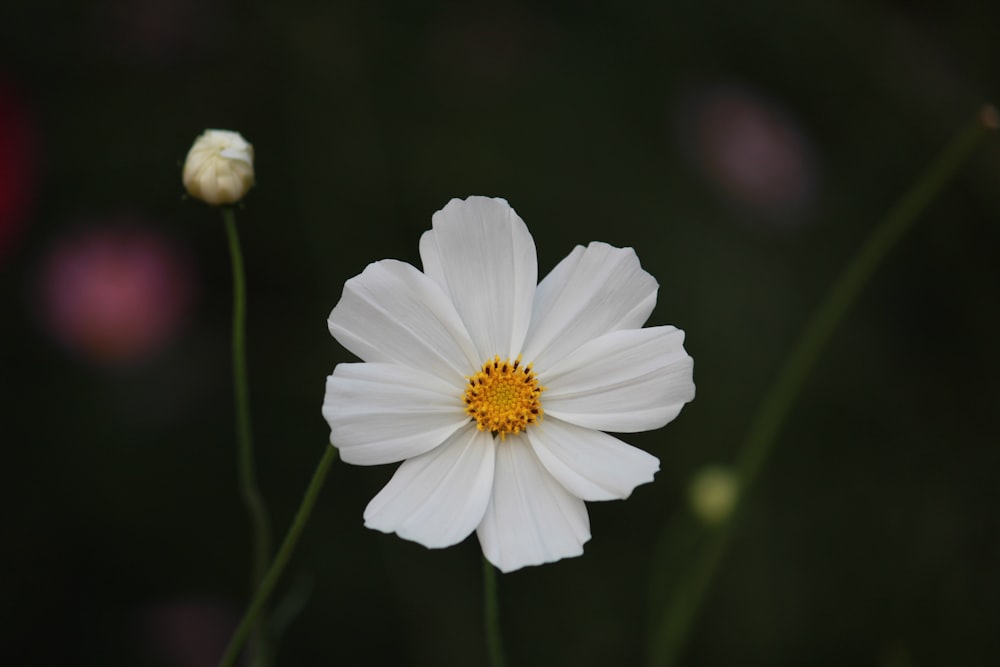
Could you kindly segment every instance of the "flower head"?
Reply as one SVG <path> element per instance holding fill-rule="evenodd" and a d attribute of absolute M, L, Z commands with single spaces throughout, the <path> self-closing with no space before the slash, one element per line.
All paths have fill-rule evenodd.
<path fill-rule="evenodd" d="M 183 169 L 183 183 L 190 195 L 212 205 L 232 204 L 242 200 L 254 183 L 253 148 L 239 133 L 225 130 L 208 129 L 197 138 L 188 153 Z"/>
<path fill-rule="evenodd" d="M 364 512 L 366 526 L 437 548 L 457 544 L 475 530 L 486 558 L 504 572 L 580 554 L 591 533 L 585 502 L 627 498 L 637 485 L 652 481 L 659 460 L 603 431 L 636 432 L 665 426 L 694 397 L 693 362 L 683 349 L 683 332 L 671 326 L 641 328 L 655 306 L 657 282 L 640 267 L 635 251 L 597 243 L 577 247 L 539 284 L 533 238 L 520 218 L 504 200 L 475 197 L 452 201 L 433 216 L 433 228 L 419 240 L 423 271 L 395 259 L 376 262 L 348 282 L 328 321 L 332 336 L 366 363 L 340 363 L 327 381 L 323 412 L 331 428 L 331 440 L 346 463 L 372 465 L 403 462 Z"/>

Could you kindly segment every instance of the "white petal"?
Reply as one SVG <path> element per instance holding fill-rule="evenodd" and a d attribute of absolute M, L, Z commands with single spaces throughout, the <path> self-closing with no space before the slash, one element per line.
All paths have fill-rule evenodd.
<path fill-rule="evenodd" d="M 429 230 L 422 233 L 419 243 L 419 248 L 424 274 L 436 283 L 444 292 L 450 296 L 448 288 L 436 243 L 433 230 Z"/>
<path fill-rule="evenodd" d="M 322 412 L 331 427 L 331 443 L 339 449 L 341 458 L 348 463 L 360 465 L 375 465 L 395 462 L 424 453 L 437 446 L 470 421 L 464 410 L 461 391 L 438 377 L 422 371 L 398 365 L 374 363 L 338 364 L 328 379 Z"/>
<path fill-rule="evenodd" d="M 653 481 L 654 475 L 659 469 L 659 462 L 657 458 L 610 435 L 591 429 L 577 426 L 549 417 L 525 432 L 536 454 L 549 473 L 572 494 L 587 501 L 626 499 L 636 486 Z"/>
<path fill-rule="evenodd" d="M 346 282 L 341 299 L 331 313 L 328 322 L 331 334 L 346 348 L 365 361 L 394 363 L 422 369 L 447 379 L 453 379 L 463 385 L 465 377 L 481 365 L 482 361 L 457 313 L 447 297 L 434 282 L 411 265 L 394 260 L 383 260 L 371 264 L 359 275 Z"/>
<path fill-rule="evenodd" d="M 571 494 L 546 471 L 530 446 L 522 437 L 515 436 L 498 443 L 493 494 L 477 532 L 485 557 L 503 572 L 509 572 L 530 565 L 536 565 L 583 554 L 583 543 L 590 539 L 589 519 L 584 502 Z"/>
<path fill-rule="evenodd" d="M 524 360 L 542 368 L 556 363 L 585 342 L 612 331 L 639 328 L 645 323 L 655 306 L 658 287 L 656 280 L 642 269 L 633 248 L 616 248 L 604 243 L 592 243 L 585 248 L 579 245 L 545 277 L 537 287 L 531 323 L 523 352 Z"/>
<path fill-rule="evenodd" d="M 421 238 L 421 256 L 425 267 L 434 280 L 442 281 L 478 350 L 479 363 L 496 355 L 505 358 L 516 356 L 521 349 L 530 319 L 537 278 L 537 266 L 534 242 L 524 223 L 504 200 L 470 196 L 466 201 L 454 199 L 433 215 L 433 233 Z"/>
<path fill-rule="evenodd" d="M 693 361 L 683 348 L 684 332 L 671 326 L 663 326 L 609 333 L 585 344 L 551 368 L 539 371 L 539 381 L 547 389 L 542 395 L 542 406 L 545 414 L 583 427 L 616 432 L 635 432 L 659 428 L 676 417 L 683 405 L 694 398 Z"/>
<path fill-rule="evenodd" d="M 494 477 L 495 445 L 490 433 L 478 431 L 471 423 L 432 451 L 406 461 L 400 466 L 390 481 L 368 505 L 364 514 L 365 526 L 388 533 L 395 532 L 401 537 L 417 542 L 429 548 L 447 547 L 460 542 L 472 532 L 481 521 L 489 501 Z"/>

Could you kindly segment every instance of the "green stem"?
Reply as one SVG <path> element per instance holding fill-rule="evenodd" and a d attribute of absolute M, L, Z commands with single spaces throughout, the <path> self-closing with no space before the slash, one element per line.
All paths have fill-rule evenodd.
<path fill-rule="evenodd" d="M 292 554 L 311 513 L 330 468 L 337 456 L 337 450 L 332 446 L 328 446 L 313 475 L 291 525 L 273 562 L 265 574 L 256 593 L 232 638 L 220 663 L 220 667 L 233 667 L 242 648 L 281 576 Z"/>
<path fill-rule="evenodd" d="M 769 389 L 750 427 L 737 461 L 737 468 L 741 485 L 741 499 L 745 497 L 764 467 L 797 396 L 834 332 L 881 263 L 929 204 L 941 191 L 989 131 L 997 128 L 997 111 L 987 105 L 976 118 L 960 131 L 872 231 L 864 244 L 838 277 L 824 300 L 808 321 L 794 348 L 785 360 L 776 379 Z M 678 660 L 688 633 L 702 605 L 730 542 L 733 513 L 725 522 L 710 531 L 688 567 L 688 572 L 678 580 L 677 588 L 666 609 L 654 627 L 649 656 L 651 665 L 674 665 Z"/>
<path fill-rule="evenodd" d="M 483 564 L 484 598 L 484 619 L 487 650 L 491 667 L 504 667 L 505 663 L 499 617 L 499 606 L 498 602 L 496 569 L 484 556 L 482 560 Z"/>
<path fill-rule="evenodd" d="M 233 207 L 222 207 L 222 214 L 228 238 L 231 258 L 233 282 L 233 307 L 232 336 L 234 388 L 238 448 L 238 474 L 240 493 L 248 513 L 253 533 L 253 541 L 250 590 L 252 595 L 262 580 L 271 552 L 269 519 L 264 502 L 258 487 L 252 439 L 245 343 L 246 293 L 243 261 Z M 254 665 L 261 667 L 268 664 L 268 643 L 265 635 L 263 618 L 254 629 Z"/>
<path fill-rule="evenodd" d="M 872 231 L 865 243 L 835 282 L 821 306 L 811 317 L 792 352 L 785 361 L 780 374 L 768 393 L 750 429 L 737 465 L 744 490 L 753 483 L 769 454 L 780 430 L 801 388 L 835 330 L 884 259 L 932 201 L 943 189 L 991 128 L 988 124 L 989 107 L 962 129 Z"/>

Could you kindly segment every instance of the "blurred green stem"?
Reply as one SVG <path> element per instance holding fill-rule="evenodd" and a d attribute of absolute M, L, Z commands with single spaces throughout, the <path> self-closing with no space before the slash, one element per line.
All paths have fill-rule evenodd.
<path fill-rule="evenodd" d="M 496 568 L 484 557 L 482 558 L 483 568 L 484 592 L 484 620 L 487 650 L 491 667 L 504 667 L 505 663 L 503 651 L 499 615 L 499 606 L 497 592 L 497 585 Z"/>
<path fill-rule="evenodd" d="M 872 231 L 864 244 L 842 271 L 818 309 L 814 312 L 766 395 L 749 429 L 737 461 L 743 500 L 764 467 L 788 414 L 804 383 L 836 329 L 883 260 L 934 198 L 945 186 L 989 131 L 997 129 L 997 109 L 987 105 L 973 121 L 960 131 Z M 654 620 L 649 649 L 649 665 L 671 666 L 677 663 L 686 639 L 726 552 L 730 541 L 734 512 L 727 520 L 709 530 L 688 562 L 687 572 L 678 578 L 661 616 Z"/>
<path fill-rule="evenodd" d="M 234 209 L 228 206 L 221 208 L 229 243 L 233 278 L 233 306 L 232 339 L 234 386 L 238 449 L 238 475 L 241 496 L 248 512 L 253 533 L 253 542 L 251 572 L 251 595 L 260 584 L 265 572 L 271 549 L 270 527 L 267 511 L 258 487 L 254 457 L 251 427 L 245 344 L 246 294 L 243 260 L 236 226 Z M 265 629 L 265 620 L 262 616 L 253 630 L 253 657 L 252 664 L 256 667 L 266 667 L 269 663 L 269 650 Z"/>
<path fill-rule="evenodd" d="M 244 644 L 253 628 L 257 625 L 264 606 L 272 593 L 292 554 L 311 513 L 330 468 L 337 456 L 337 450 L 332 446 L 328 446 L 315 471 L 286 536 L 273 562 L 266 572 L 254 597 L 232 638 L 220 663 L 220 667 L 233 667 Z"/>

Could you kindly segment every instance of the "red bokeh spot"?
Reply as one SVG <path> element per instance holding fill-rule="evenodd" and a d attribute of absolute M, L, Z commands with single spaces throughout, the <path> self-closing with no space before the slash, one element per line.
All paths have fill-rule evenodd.
<path fill-rule="evenodd" d="M 37 168 L 37 139 L 34 120 L 26 110 L 26 105 L 12 81 L 0 73 L 0 263 L 5 259 L 15 243 L 28 212 L 28 207 L 34 193 Z"/>

